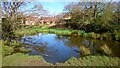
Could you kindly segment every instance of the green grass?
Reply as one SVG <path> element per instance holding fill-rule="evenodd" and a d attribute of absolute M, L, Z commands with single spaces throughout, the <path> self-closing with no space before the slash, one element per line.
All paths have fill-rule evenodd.
<path fill-rule="evenodd" d="M 4 40 L 2 44 L 1 43 L 2 47 L 2 52 L 1 50 L 3 58 L 5 56 L 6 56 L 10 55 L 14 53 L 27 53 L 31 51 L 31 50 L 24 47 L 25 45 L 23 47 L 23 44 L 19 42 L 14 41 L 11 46 L 4 43 L 6 43 Z"/>
<path fill-rule="evenodd" d="M 13 47 L 5 45 L 2 45 L 2 56 L 6 56 L 12 54 L 14 51 Z"/>
<path fill-rule="evenodd" d="M 2 40 L 0 40 L 0 68 L 2 67 Z"/>
<path fill-rule="evenodd" d="M 30 56 L 26 54 L 18 53 L 14 54 L 9 56 L 3 57 L 2 66 L 49 66 L 53 64 L 48 63 L 40 56 Z"/>
<path fill-rule="evenodd" d="M 60 35 L 79 35 L 84 37 L 96 39 L 99 39 L 104 40 L 102 39 L 108 40 L 112 40 L 114 37 L 114 40 L 119 40 L 120 39 L 119 35 L 120 37 L 120 34 L 115 33 L 118 35 L 115 35 L 115 39 L 114 36 L 113 36 L 109 33 L 105 33 L 101 34 L 92 32 L 86 33 L 85 31 L 81 30 L 69 30 L 71 29 L 67 30 L 60 29 L 46 28 L 40 28 L 36 27 L 32 27 L 30 28 L 24 29 L 26 28 L 18 30 L 14 33 L 21 37 L 24 35 L 34 35 L 41 32 L 42 33 L 52 33 Z"/>
<path fill-rule="evenodd" d="M 3 57 L 3 59 L 2 63 L 3 61 L 2 65 L 5 66 L 118 66 L 119 64 L 120 58 L 115 57 L 101 56 L 89 56 L 78 58 L 78 59 L 74 57 L 70 58 L 70 59 L 63 63 L 57 63 L 54 65 L 45 61 L 41 56 L 30 56 L 27 54 L 17 53 L 9 56 Z"/>
<path fill-rule="evenodd" d="M 44 33 L 52 33 L 60 35 L 70 35 L 76 33 L 77 35 L 81 35 L 84 34 L 82 35 L 86 34 L 88 34 L 81 30 L 65 30 L 59 29 L 45 28 L 28 28 L 30 29 L 25 29 L 17 30 L 15 33 L 18 35 L 26 35 L 24 34 L 29 35 L 33 35 L 41 32 Z"/>
<path fill-rule="evenodd" d="M 55 65 L 62 66 L 118 66 L 119 64 L 120 59 L 116 57 L 113 58 L 105 56 L 85 56 L 87 57 L 78 58 L 78 59 L 73 57 L 68 60 L 64 63 L 58 63 Z"/>
<path fill-rule="evenodd" d="M 15 33 L 18 35 L 26 35 L 24 34 L 28 35 L 32 35 L 36 34 L 40 32 L 45 33 L 53 33 L 61 35 L 69 35 L 73 32 L 71 30 L 67 30 L 55 29 L 41 28 L 31 28 L 27 29 L 17 30 Z"/>

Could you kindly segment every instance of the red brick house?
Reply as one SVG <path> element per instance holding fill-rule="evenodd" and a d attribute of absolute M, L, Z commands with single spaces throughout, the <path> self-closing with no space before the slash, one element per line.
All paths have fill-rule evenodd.
<path fill-rule="evenodd" d="M 40 17 L 42 18 L 34 17 L 29 17 L 25 18 L 25 25 L 35 25 L 39 24 L 37 25 L 50 24 L 55 24 L 55 23 L 58 19 L 54 17 Z"/>
<path fill-rule="evenodd" d="M 73 16 L 69 13 L 66 13 L 63 17 L 62 19 L 64 23 L 70 22 L 72 17 Z"/>
<path fill-rule="evenodd" d="M 63 17 L 63 19 L 71 19 L 72 17 L 73 16 L 69 13 L 66 13 Z"/>
<path fill-rule="evenodd" d="M 38 23 L 39 19 L 40 18 L 34 17 L 29 17 L 25 18 L 25 25 L 34 25 Z"/>
<path fill-rule="evenodd" d="M 55 23 L 58 19 L 54 17 L 42 17 L 39 23 L 44 24 L 55 24 Z"/>

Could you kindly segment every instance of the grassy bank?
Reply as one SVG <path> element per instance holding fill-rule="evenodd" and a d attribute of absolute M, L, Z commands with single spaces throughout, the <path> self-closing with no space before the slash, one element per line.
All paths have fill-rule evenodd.
<path fill-rule="evenodd" d="M 26 54 L 18 53 L 8 56 L 4 57 L 2 63 L 3 66 L 48 66 L 49 64 L 49 66 L 53 64 L 48 63 L 40 56 L 30 56 Z"/>
<path fill-rule="evenodd" d="M 92 32 L 86 33 L 85 31 L 81 30 L 67 30 L 59 29 L 45 28 L 29 28 L 27 29 L 21 29 L 16 31 L 15 34 L 17 34 L 17 35 L 22 37 L 24 35 L 33 35 L 41 32 L 42 33 L 52 33 L 60 35 L 80 35 L 81 36 L 90 38 L 104 40 L 102 39 L 109 40 L 119 40 L 120 42 L 120 36 L 119 32 L 107 33 L 109 32 L 101 34 Z"/>
<path fill-rule="evenodd" d="M 113 58 L 105 56 L 85 56 L 87 57 L 77 58 L 79 59 L 72 57 L 74 58 L 72 58 L 68 60 L 64 63 L 58 63 L 55 65 L 62 66 L 118 66 L 119 64 L 120 59 L 116 57 Z"/>
<path fill-rule="evenodd" d="M 0 40 L 0 68 L 1 68 L 2 64 L 2 40 Z"/>
<path fill-rule="evenodd" d="M 27 53 L 31 51 L 31 50 L 25 48 L 25 46 L 28 46 L 24 44 L 17 41 L 18 42 L 14 41 L 13 41 L 11 45 L 9 45 L 8 46 L 7 41 L 3 41 L 1 45 L 3 46 L 1 46 L 2 48 L 2 52 L 1 50 L 3 58 L 4 56 L 8 56 L 14 53 Z"/>
<path fill-rule="evenodd" d="M 74 58 L 74 57 L 68 60 L 64 63 L 56 63 L 55 65 L 48 63 L 40 56 L 30 56 L 26 54 L 17 53 L 9 56 L 7 56 L 3 58 L 3 61 L 2 65 L 5 66 L 118 66 L 118 61 L 119 63 L 120 59 L 116 57 L 113 58 L 105 56 L 88 56 L 80 58 L 76 59 L 78 58 Z"/>

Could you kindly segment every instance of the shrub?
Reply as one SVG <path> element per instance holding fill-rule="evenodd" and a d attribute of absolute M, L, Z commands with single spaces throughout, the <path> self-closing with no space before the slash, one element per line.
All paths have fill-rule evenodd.
<path fill-rule="evenodd" d="M 12 54 L 14 51 L 14 49 L 12 47 L 4 45 L 2 45 L 2 55 L 5 56 Z"/>
<path fill-rule="evenodd" d="M 89 35 L 90 37 L 96 39 L 95 33 L 94 32 L 90 32 Z"/>
<path fill-rule="evenodd" d="M 114 31 L 114 34 L 115 40 L 120 40 L 120 31 Z"/>
<path fill-rule="evenodd" d="M 15 40 L 13 40 L 12 45 L 12 46 L 17 47 L 21 47 L 22 45 L 22 43 Z"/>
<path fill-rule="evenodd" d="M 102 34 L 101 35 L 101 39 L 110 40 L 112 40 L 112 37 L 110 33 L 104 33 Z"/>
<path fill-rule="evenodd" d="M 27 53 L 31 51 L 32 50 L 27 49 L 23 47 L 21 47 L 20 49 L 19 47 L 19 52 L 23 53 Z"/>
<path fill-rule="evenodd" d="M 71 34 L 74 35 L 78 35 L 80 33 L 76 30 L 74 30 L 74 32 L 73 30 Z"/>

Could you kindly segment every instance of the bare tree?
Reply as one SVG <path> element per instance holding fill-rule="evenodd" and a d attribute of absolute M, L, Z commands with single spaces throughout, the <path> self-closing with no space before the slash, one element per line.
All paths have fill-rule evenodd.
<path fill-rule="evenodd" d="M 15 39 L 15 37 L 14 33 L 17 28 L 18 28 L 20 23 L 21 23 L 21 18 L 23 17 L 20 17 L 20 15 L 18 11 L 16 10 L 18 10 L 20 6 L 24 5 L 24 2 L 2 2 L 1 4 L 2 10 L 2 14 L 4 18 L 2 18 L 2 37 L 5 41 L 6 40 L 10 41 L 11 39 Z"/>
<path fill-rule="evenodd" d="M 45 10 L 43 6 L 42 6 L 40 3 L 35 5 L 29 9 L 22 11 L 23 14 L 27 17 L 36 17 L 34 21 L 35 23 L 39 23 L 39 20 L 42 18 L 40 17 L 47 16 L 49 12 L 47 11 L 49 10 Z M 38 20 L 38 18 L 39 18 L 39 19 Z"/>

